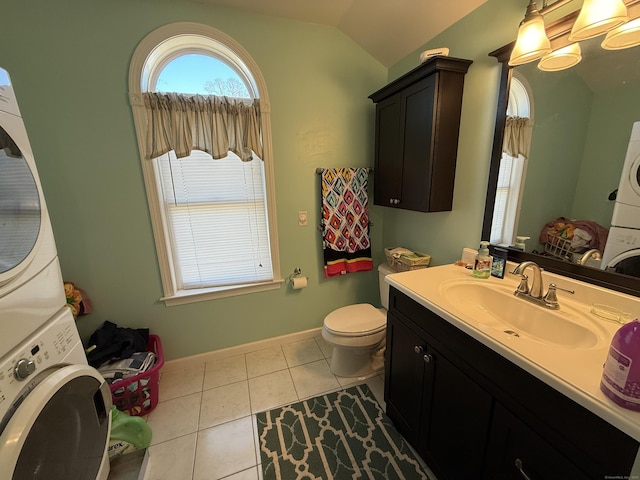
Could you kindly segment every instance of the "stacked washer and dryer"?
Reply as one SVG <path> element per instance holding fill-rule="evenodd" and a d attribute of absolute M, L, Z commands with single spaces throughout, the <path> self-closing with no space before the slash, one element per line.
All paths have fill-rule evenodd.
<path fill-rule="evenodd" d="M 20 113 L 8 73 L 0 67 L 0 478 L 16 480 L 81 480 L 106 479 L 109 473 L 108 448 L 110 429 L 111 395 L 107 384 L 97 371 L 88 365 L 75 322 L 66 301 L 53 233 L 25 126 Z"/>
<path fill-rule="evenodd" d="M 602 259 L 601 268 L 606 270 L 631 276 L 640 277 L 640 122 L 634 122 L 617 193 L 612 217 L 611 226 Z"/>

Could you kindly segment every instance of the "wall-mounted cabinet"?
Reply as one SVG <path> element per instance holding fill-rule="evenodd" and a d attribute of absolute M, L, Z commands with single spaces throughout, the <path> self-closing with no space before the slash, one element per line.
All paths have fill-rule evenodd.
<path fill-rule="evenodd" d="M 437 55 L 368 97 L 376 104 L 374 203 L 382 206 L 427 212 L 446 211 L 452 208 L 453 194 L 464 77 L 472 61 Z"/>
<path fill-rule="evenodd" d="M 481 480 L 504 480 L 530 478 L 534 480 L 628 478 L 638 450 L 638 442 L 583 407 L 514 364 L 393 287 L 390 292 L 385 367 L 385 397 L 387 413 L 397 428 L 414 447 L 440 480 L 476 479 Z"/>

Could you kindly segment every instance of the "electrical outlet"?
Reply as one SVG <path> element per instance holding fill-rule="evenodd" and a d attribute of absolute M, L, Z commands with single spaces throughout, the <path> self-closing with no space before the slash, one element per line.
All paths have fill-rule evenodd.
<path fill-rule="evenodd" d="M 308 224 L 308 218 L 307 211 L 299 211 L 298 214 L 298 226 L 307 226 Z"/>

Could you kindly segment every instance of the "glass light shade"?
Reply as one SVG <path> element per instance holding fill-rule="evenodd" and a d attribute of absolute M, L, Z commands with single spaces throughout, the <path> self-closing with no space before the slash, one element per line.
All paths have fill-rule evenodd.
<path fill-rule="evenodd" d="M 588 39 L 602 34 L 622 24 L 628 20 L 626 7 L 623 0 L 585 0 L 569 36 L 569 41 L 579 41 Z"/>
<path fill-rule="evenodd" d="M 580 62 L 582 58 L 579 43 L 573 43 L 550 53 L 544 56 L 538 64 L 538 69 L 545 71 L 559 71 L 573 66 Z"/>
<path fill-rule="evenodd" d="M 615 50 L 627 48 L 640 45 L 640 18 L 636 18 L 608 32 L 601 45 L 603 49 L 611 50 Z"/>
<path fill-rule="evenodd" d="M 519 28 L 515 45 L 510 57 L 509 65 L 514 66 L 519 65 L 540 59 L 543 56 L 551 51 L 551 46 L 545 30 L 544 20 L 533 3 L 535 11 L 531 12 L 529 8 L 525 17 Z"/>

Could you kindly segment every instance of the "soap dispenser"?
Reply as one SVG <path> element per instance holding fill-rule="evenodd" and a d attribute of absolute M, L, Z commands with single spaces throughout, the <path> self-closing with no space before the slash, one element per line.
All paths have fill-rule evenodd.
<path fill-rule="evenodd" d="M 477 255 L 476 255 L 472 272 L 472 276 L 478 278 L 489 278 L 491 274 L 492 258 L 489 254 L 489 242 L 483 240 L 480 244 L 480 248 Z"/>
<path fill-rule="evenodd" d="M 525 243 L 527 239 L 528 240 L 532 237 L 524 236 L 516 236 L 516 242 L 514 246 L 518 249 L 524 251 L 525 251 L 526 247 Z"/>

